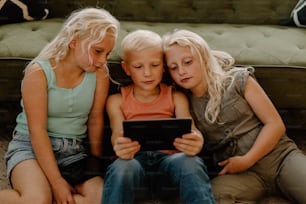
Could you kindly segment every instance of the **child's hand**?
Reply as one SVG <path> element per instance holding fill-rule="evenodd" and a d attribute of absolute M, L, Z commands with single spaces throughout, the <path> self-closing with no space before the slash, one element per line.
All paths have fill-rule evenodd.
<path fill-rule="evenodd" d="M 121 133 L 121 136 L 117 137 L 115 141 L 114 148 L 114 150 L 117 156 L 122 159 L 130 159 L 134 158 L 134 156 L 140 149 L 140 145 L 137 141 L 133 141 L 129 138 L 127 137 L 123 137 Z"/>
<path fill-rule="evenodd" d="M 231 174 L 243 172 L 244 171 L 251 167 L 252 165 L 247 159 L 242 156 L 233 156 L 235 157 L 231 157 L 223 161 L 218 163 L 219 167 L 220 166 L 224 168 L 219 172 L 219 175 L 227 174 Z"/>
<path fill-rule="evenodd" d="M 185 134 L 181 137 L 183 138 L 176 138 L 174 141 L 174 145 L 176 149 L 188 155 L 193 156 L 199 153 L 202 149 L 204 142 L 203 136 L 197 132 L 195 131 L 194 131 L 191 133 Z"/>
<path fill-rule="evenodd" d="M 55 204 L 64 203 L 75 204 L 75 201 L 73 197 L 73 194 L 76 193 L 74 188 L 68 184 L 66 180 L 64 178 L 60 178 L 52 183 L 52 189 L 54 197 L 54 202 Z"/>

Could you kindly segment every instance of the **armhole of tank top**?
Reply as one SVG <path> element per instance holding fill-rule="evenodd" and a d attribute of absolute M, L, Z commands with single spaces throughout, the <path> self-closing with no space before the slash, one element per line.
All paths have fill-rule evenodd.
<path fill-rule="evenodd" d="M 254 75 L 253 72 L 252 72 L 249 70 L 245 70 L 239 74 L 239 77 L 242 79 L 239 85 L 237 84 L 235 85 L 239 87 L 239 92 L 244 95 L 245 91 L 246 83 L 249 76 L 253 77 L 256 80 Z M 238 79 L 236 77 L 235 82 L 236 83 L 238 83 Z"/>
<path fill-rule="evenodd" d="M 50 65 L 49 61 L 38 61 L 35 63 L 38 63 L 41 67 L 45 75 L 47 82 L 48 88 L 50 87 L 51 79 L 55 77 L 54 75 L 53 77 L 54 73 L 52 69 L 51 64 Z"/>

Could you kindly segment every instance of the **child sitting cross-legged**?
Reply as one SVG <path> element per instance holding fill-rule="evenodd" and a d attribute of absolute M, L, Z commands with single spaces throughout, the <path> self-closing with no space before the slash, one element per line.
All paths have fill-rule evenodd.
<path fill-rule="evenodd" d="M 189 111 L 188 102 L 184 94 L 174 90 L 171 86 L 161 83 L 164 71 L 163 60 L 162 39 L 158 34 L 147 30 L 137 30 L 130 33 L 123 39 L 122 43 L 123 59 L 122 66 L 126 74 L 131 77 L 133 84 L 121 87 L 121 93 L 116 94 L 109 96 L 107 103 L 107 112 L 109 116 L 112 133 L 111 139 L 115 153 L 118 157 L 108 168 L 105 178 L 103 196 L 103 202 L 108 203 L 133 203 L 137 200 L 143 198 L 153 198 L 149 196 L 155 193 L 153 186 L 158 186 L 161 190 L 165 183 L 168 189 L 177 189 L 173 192 L 179 192 L 180 197 L 184 203 L 208 203 L 214 203 L 214 199 L 212 195 L 210 182 L 207 174 L 206 167 L 200 157 L 196 156 L 202 149 L 204 141 L 202 134 L 192 125 L 192 131 L 174 140 L 173 144 L 177 151 L 173 152 L 160 150 L 152 151 L 140 151 L 140 145 L 138 141 L 132 141 L 129 137 L 124 137 L 123 126 L 122 124 L 123 120 L 137 119 L 155 119 L 160 118 L 187 117 L 191 118 Z M 149 179 L 150 175 L 158 175 L 159 179 Z"/>

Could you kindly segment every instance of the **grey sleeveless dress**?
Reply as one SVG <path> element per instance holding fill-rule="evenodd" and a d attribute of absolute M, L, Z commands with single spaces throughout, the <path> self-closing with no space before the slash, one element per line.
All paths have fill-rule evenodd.
<path fill-rule="evenodd" d="M 205 145 L 208 151 L 212 152 L 213 162 L 217 167 L 217 162 L 222 161 L 234 155 L 244 155 L 251 148 L 263 126 L 261 122 L 254 113 L 244 97 L 244 94 L 246 81 L 249 76 L 253 76 L 253 69 L 240 69 L 240 70 L 232 73 L 234 81 L 227 91 L 223 96 L 221 110 L 218 118 L 222 123 L 209 124 L 205 119 L 204 114 L 208 100 L 208 96 L 197 97 L 189 95 L 191 112 L 195 121 L 197 128 L 202 132 L 205 139 Z M 262 183 L 272 191 L 276 189 L 278 184 L 275 182 L 283 164 L 283 162 L 288 156 L 294 158 L 295 153 L 301 155 L 302 153 L 291 139 L 285 134 L 284 134 L 279 141 L 273 150 L 261 159 L 252 167 L 248 170 L 260 178 L 258 183 Z M 306 157 L 301 156 L 303 161 L 302 168 L 306 167 Z M 300 167 L 296 167 L 288 167 L 293 170 Z"/>

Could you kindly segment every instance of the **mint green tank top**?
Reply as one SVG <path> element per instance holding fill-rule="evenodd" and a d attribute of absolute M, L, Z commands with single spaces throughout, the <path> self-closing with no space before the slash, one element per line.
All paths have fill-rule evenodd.
<path fill-rule="evenodd" d="M 55 137 L 72 138 L 81 139 L 87 136 L 87 123 L 89 114 L 93 103 L 96 84 L 96 74 L 86 72 L 84 77 L 81 83 L 77 86 L 73 88 L 61 88 L 56 85 L 56 79 L 55 74 L 52 67 L 48 61 L 39 61 L 36 63 L 40 64 L 46 76 L 48 85 L 48 119 L 47 130 L 50 137 Z M 15 128 L 16 131 L 29 134 L 27 122 L 22 99 L 21 102 L 22 112 L 18 115 L 16 120 L 17 124 Z"/>

